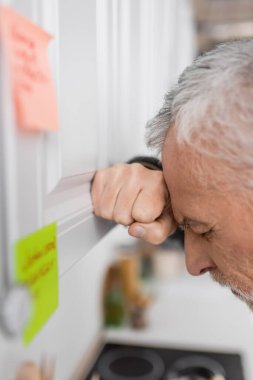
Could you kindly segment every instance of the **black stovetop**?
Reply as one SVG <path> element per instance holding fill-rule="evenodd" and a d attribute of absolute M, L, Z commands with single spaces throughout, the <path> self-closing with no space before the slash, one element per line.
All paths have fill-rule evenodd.
<path fill-rule="evenodd" d="M 91 370 L 84 380 L 90 380 L 94 378 L 101 380 L 212 380 L 213 378 L 219 380 L 244 380 L 241 359 L 238 354 L 208 352 L 204 351 L 182 350 L 167 348 L 148 347 L 117 344 L 105 344 Z"/>

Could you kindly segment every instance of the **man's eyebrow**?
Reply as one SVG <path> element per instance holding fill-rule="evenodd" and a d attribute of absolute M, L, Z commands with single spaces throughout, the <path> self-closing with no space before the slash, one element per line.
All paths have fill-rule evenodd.
<path fill-rule="evenodd" d="M 194 226 L 198 225 L 202 225 L 207 226 L 209 225 L 209 223 L 202 221 L 193 219 L 191 218 L 185 217 L 180 221 L 178 223 L 179 226 L 190 225 Z"/>

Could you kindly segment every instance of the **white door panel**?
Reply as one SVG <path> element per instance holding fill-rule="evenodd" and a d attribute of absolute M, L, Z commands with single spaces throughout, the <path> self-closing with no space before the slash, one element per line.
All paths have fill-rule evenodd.
<path fill-rule="evenodd" d="M 1 295 L 4 299 L 13 284 L 13 246 L 18 239 L 52 222 L 56 222 L 58 227 L 58 246 L 59 274 L 61 275 L 68 270 L 111 228 L 111 224 L 96 220 L 93 214 L 90 192 L 90 183 L 98 164 L 106 166 L 107 162 L 100 157 L 106 157 L 105 152 L 100 152 L 98 112 L 101 101 L 98 95 L 97 22 L 97 1 L 89 0 L 62 1 L 20 0 L 1 2 L 13 7 L 51 33 L 54 37 L 49 50 L 49 57 L 52 67 L 59 107 L 60 128 L 59 132 L 47 133 L 43 132 L 29 133 L 19 130 L 15 124 L 14 112 L 8 77 L 8 71 L 2 50 L 0 67 L 1 99 L 3 99 L 0 109 L 1 127 L 0 131 L 1 147 L 1 198 L 0 202 L 2 235 L 1 244 L 1 262 L 2 274 Z"/>

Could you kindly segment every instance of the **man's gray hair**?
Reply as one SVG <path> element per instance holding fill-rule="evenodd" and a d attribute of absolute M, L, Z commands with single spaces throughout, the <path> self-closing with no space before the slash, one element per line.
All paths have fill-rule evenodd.
<path fill-rule="evenodd" d="M 147 123 L 147 146 L 154 148 L 160 153 L 168 130 L 171 126 L 175 126 L 178 144 L 185 143 L 201 154 L 206 154 L 227 161 L 229 167 L 253 169 L 253 39 L 238 41 L 222 44 L 213 50 L 198 57 L 191 66 L 185 69 L 174 88 L 166 95 L 163 107 L 153 119 Z M 253 176 L 251 180 L 253 185 Z"/>

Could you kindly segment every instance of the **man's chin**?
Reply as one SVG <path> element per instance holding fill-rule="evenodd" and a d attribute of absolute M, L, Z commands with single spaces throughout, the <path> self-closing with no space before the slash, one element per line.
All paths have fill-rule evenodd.
<path fill-rule="evenodd" d="M 252 313 L 253 311 L 253 302 L 252 301 L 244 300 L 243 301 L 249 308 Z"/>
<path fill-rule="evenodd" d="M 219 272 L 220 271 L 215 270 L 215 271 L 210 272 L 210 276 L 215 282 L 220 284 L 223 288 L 224 287 L 230 288 L 231 292 L 238 298 L 246 304 L 250 309 L 253 313 L 253 296 L 249 296 L 247 297 L 246 293 L 239 290 L 235 288 L 231 282 L 227 280 L 224 275 Z"/>
<path fill-rule="evenodd" d="M 246 303 L 249 308 L 252 313 L 253 311 L 253 302 L 249 302 L 247 301 Z"/>

